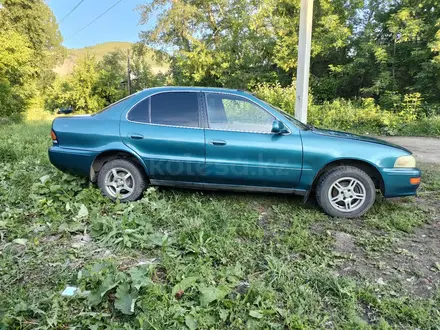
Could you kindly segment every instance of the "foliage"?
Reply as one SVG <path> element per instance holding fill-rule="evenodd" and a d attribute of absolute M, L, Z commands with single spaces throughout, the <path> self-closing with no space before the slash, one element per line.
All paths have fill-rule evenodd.
<path fill-rule="evenodd" d="M 256 329 L 317 329 L 329 327 L 351 329 L 432 328 L 439 325 L 438 294 L 431 290 L 429 294 L 420 296 L 411 292 L 412 284 L 406 279 L 420 276 L 409 270 L 384 266 L 393 255 L 398 267 L 406 256 L 400 247 L 406 239 L 412 247 L 414 237 L 407 238 L 408 234 L 436 215 L 436 210 L 424 206 L 437 203 L 440 173 L 436 167 L 423 168 L 425 173 L 419 199 L 389 200 L 379 198 L 373 210 L 361 221 L 348 221 L 326 217 L 313 203 L 302 204 L 302 199 L 285 196 L 201 192 L 150 188 L 140 201 L 131 203 L 114 203 L 102 196 L 96 187 L 88 185 L 88 180 L 61 173 L 51 166 L 47 157 L 50 123 L 12 125 L 0 129 L 0 327 L 26 329 L 72 328 L 109 329 L 203 329 L 207 328 Z M 333 232 L 349 232 L 355 241 L 355 249 L 347 254 L 335 251 Z M 362 276 L 350 275 L 347 265 L 365 260 Z M 62 297 L 61 293 L 67 285 L 79 288 L 73 297 Z M 376 283 L 378 271 L 383 276 L 392 271 L 386 285 Z M 409 257 L 404 261 L 419 266 L 423 256 Z M 421 291 L 424 286 L 421 279 L 414 282 Z"/>
<path fill-rule="evenodd" d="M 0 118 L 10 117 L 18 120 L 29 104 L 29 99 L 51 84 L 54 77 L 53 68 L 63 56 L 62 39 L 54 16 L 44 1 L 40 0 L 27 1 L 19 0 L 1 0 L 0 5 Z"/>
<path fill-rule="evenodd" d="M 74 69 L 73 74 L 65 79 L 59 78 L 49 90 L 46 102 L 46 107 L 51 110 L 53 110 L 68 106 L 73 107 L 76 111 L 81 112 L 90 113 L 95 112 L 105 106 L 105 100 L 97 92 L 96 87 L 100 78 L 95 58 L 91 56 L 80 60 L 78 64 Z M 105 83 L 102 79 L 100 83 Z"/>
<path fill-rule="evenodd" d="M 440 136 L 440 116 L 434 116 L 432 117 L 426 118 L 408 123 L 402 126 L 398 133 L 399 135 L 412 136 Z"/>
<path fill-rule="evenodd" d="M 128 52 L 131 52 L 134 47 L 139 48 L 139 44 L 135 44 L 128 42 L 106 42 L 82 48 L 72 49 L 66 49 L 66 57 L 63 64 L 56 67 L 54 71 L 61 76 L 72 74 L 72 69 L 77 63 L 77 61 L 87 56 L 94 55 L 99 63 L 108 53 L 120 52 L 126 56 Z M 153 50 L 142 45 L 143 54 L 145 59 L 153 72 L 156 73 L 166 73 L 169 69 L 169 56 L 163 56 L 160 60 Z"/>
<path fill-rule="evenodd" d="M 413 1 L 336 1 L 320 0 L 314 2 L 314 13 L 311 66 L 311 87 L 315 100 L 320 103 L 338 98 L 372 97 L 386 109 L 395 110 L 385 100 L 387 95 L 394 95 L 401 99 L 407 94 L 420 93 L 420 99 L 437 103 L 440 92 L 439 76 L 440 12 L 437 0 Z M 141 39 L 146 45 L 173 52 L 172 73 L 177 84 L 221 86 L 236 88 L 244 88 L 260 83 L 275 83 L 279 81 L 282 87 L 288 86 L 294 77 L 296 67 L 300 0 L 218 1 L 166 1 L 158 0 L 140 6 L 141 22 L 147 23 L 154 14 L 158 17 L 156 24 L 141 34 Z"/>
<path fill-rule="evenodd" d="M 120 51 L 115 51 L 104 55 L 101 61 L 97 62 L 95 57 L 91 55 L 84 56 L 78 60 L 71 74 L 63 77 L 57 77 L 53 84 L 46 93 L 45 104 L 46 109 L 54 111 L 64 107 L 72 107 L 75 112 L 86 113 L 94 113 L 102 108 L 119 100 L 128 95 L 127 86 L 127 56 Z M 132 93 L 150 87 L 160 85 L 165 83 L 165 77 L 161 74 L 153 74 L 148 61 L 143 53 L 135 53 L 131 55 L 132 64 L 131 67 L 132 87 Z"/>
<path fill-rule="evenodd" d="M 28 109 L 25 113 L 23 118 L 25 122 L 32 122 L 47 121 L 55 119 L 55 115 L 49 112 L 44 109 L 44 99 L 41 97 L 34 97 L 30 99 Z"/>
<path fill-rule="evenodd" d="M 121 51 L 116 51 L 105 54 L 103 58 L 97 65 L 98 77 L 96 82 L 94 83 L 95 87 L 95 94 L 104 99 L 106 104 L 111 104 L 124 97 L 127 95 L 127 91 L 121 88 L 121 82 L 126 80 L 127 70 L 124 64 L 126 57 Z"/>
<path fill-rule="evenodd" d="M 332 101 L 326 101 L 321 105 L 313 104 L 311 97 L 309 101 L 308 120 L 311 124 L 321 128 L 334 129 L 353 131 L 360 133 L 366 133 L 396 135 L 400 134 L 409 135 L 416 135 L 439 136 L 440 126 L 436 117 L 427 118 L 421 104 L 420 93 L 406 94 L 396 107 L 394 112 L 383 110 L 380 106 L 376 105 L 372 98 L 364 98 L 351 100 L 341 99 L 336 99 Z M 289 113 L 294 114 L 295 90 L 294 85 L 284 88 L 279 85 L 261 84 L 255 87 L 254 91 L 256 95 L 269 103 L 279 107 Z"/>
<path fill-rule="evenodd" d="M 26 0 L 2 0 L 1 2 L 3 7 L 0 16 L 0 21 L 1 25 L 8 25 L 28 40 L 33 51 L 31 62 L 32 67 L 36 68 L 40 77 L 44 76 L 46 70 L 52 70 L 62 59 L 64 55 L 64 49 L 61 44 L 62 38 L 54 15 L 48 6 L 44 1 L 40 0 L 24 1 Z"/>
<path fill-rule="evenodd" d="M 35 89 L 35 85 L 32 82 L 32 78 L 35 72 L 30 63 L 32 56 L 32 50 L 27 40 L 20 34 L 12 30 L 0 31 L 0 118 L 5 117 L 18 117 L 25 110 L 30 96 Z"/>
<path fill-rule="evenodd" d="M 148 45 L 157 45 L 161 50 L 174 49 L 173 74 L 178 84 L 222 86 L 244 88 L 250 83 L 283 81 L 289 83 L 296 67 L 297 49 L 297 28 L 299 21 L 299 1 L 289 0 L 280 2 L 271 0 L 251 1 L 161 1 L 157 0 L 140 6 L 142 22 L 146 23 L 153 14 L 159 16 L 155 26 L 141 35 L 141 39 Z M 360 1 L 351 1 L 343 8 L 343 2 L 333 3 L 327 0 L 318 0 L 316 4 L 316 14 L 314 33 L 313 56 L 317 59 L 345 46 L 352 27 L 345 24 L 345 16 L 353 15 L 360 4 Z"/>

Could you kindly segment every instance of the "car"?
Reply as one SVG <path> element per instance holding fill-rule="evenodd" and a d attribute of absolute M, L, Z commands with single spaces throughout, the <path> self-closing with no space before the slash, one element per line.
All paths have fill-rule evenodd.
<path fill-rule="evenodd" d="M 193 87 L 159 87 L 144 90 L 123 99 L 92 115 L 82 115 L 56 118 L 53 122 L 51 134 L 53 143 L 49 150 L 50 161 L 58 170 L 86 176 L 100 188 L 106 197 L 124 202 L 134 201 L 142 197 L 147 186 L 166 186 L 201 189 L 252 191 L 303 195 L 305 202 L 313 191 L 318 203 L 325 212 L 334 217 L 351 218 L 363 216 L 374 203 L 378 190 L 385 197 L 411 196 L 416 194 L 421 178 L 421 172 L 416 166 L 415 158 L 407 149 L 378 139 L 338 131 L 319 129 L 302 123 L 287 113 L 265 102 L 248 92 L 230 89 Z"/>
<path fill-rule="evenodd" d="M 69 114 L 73 113 L 73 109 L 72 107 L 69 107 L 65 108 L 60 108 L 57 113 L 58 114 Z"/>

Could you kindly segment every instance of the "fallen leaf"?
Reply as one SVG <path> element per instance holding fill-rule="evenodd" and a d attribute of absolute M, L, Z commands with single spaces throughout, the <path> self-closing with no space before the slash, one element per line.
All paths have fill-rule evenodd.
<path fill-rule="evenodd" d="M 73 248 L 77 249 L 83 247 L 84 245 L 84 243 L 80 242 L 74 242 L 76 243 L 72 243 L 71 247 L 72 245 L 72 249 Z"/>
<path fill-rule="evenodd" d="M 76 217 L 76 219 L 82 219 L 88 217 L 89 213 L 87 207 L 83 204 L 81 204 L 80 208 Z"/>
<path fill-rule="evenodd" d="M 44 184 L 50 179 L 50 175 L 45 175 L 41 177 L 40 176 L 40 180 L 42 184 Z"/>
<path fill-rule="evenodd" d="M 13 243 L 21 245 L 26 245 L 26 244 L 28 240 L 23 238 L 17 238 L 19 239 L 15 239 L 14 238 Z"/>
<path fill-rule="evenodd" d="M 184 290 L 180 290 L 176 292 L 175 297 L 177 300 L 180 300 L 184 294 Z"/>
<path fill-rule="evenodd" d="M 263 318 L 263 316 L 260 312 L 256 310 L 253 310 L 249 312 L 249 315 L 254 318 L 259 319 Z"/>

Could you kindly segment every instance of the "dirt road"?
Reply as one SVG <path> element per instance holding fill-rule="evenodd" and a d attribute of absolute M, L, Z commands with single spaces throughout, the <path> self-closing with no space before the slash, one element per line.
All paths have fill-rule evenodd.
<path fill-rule="evenodd" d="M 423 162 L 436 164 L 440 164 L 440 138 L 409 137 L 381 137 L 379 138 L 402 146 L 408 149 L 413 152 L 417 160 Z"/>

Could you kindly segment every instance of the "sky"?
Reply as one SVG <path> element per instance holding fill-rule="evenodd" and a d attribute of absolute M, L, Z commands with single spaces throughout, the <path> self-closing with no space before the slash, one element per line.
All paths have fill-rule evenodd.
<path fill-rule="evenodd" d="M 123 41 L 134 42 L 139 40 L 138 35 L 140 31 L 147 29 L 148 26 L 139 26 L 140 13 L 134 10 L 138 4 L 146 2 L 141 0 L 123 0 L 102 17 L 85 29 L 77 34 L 76 33 L 104 12 L 119 0 L 84 0 L 64 21 L 59 21 L 78 4 L 81 0 L 48 0 L 47 3 L 50 7 L 58 20 L 64 40 L 64 45 L 68 48 L 81 48 L 111 41 Z"/>

